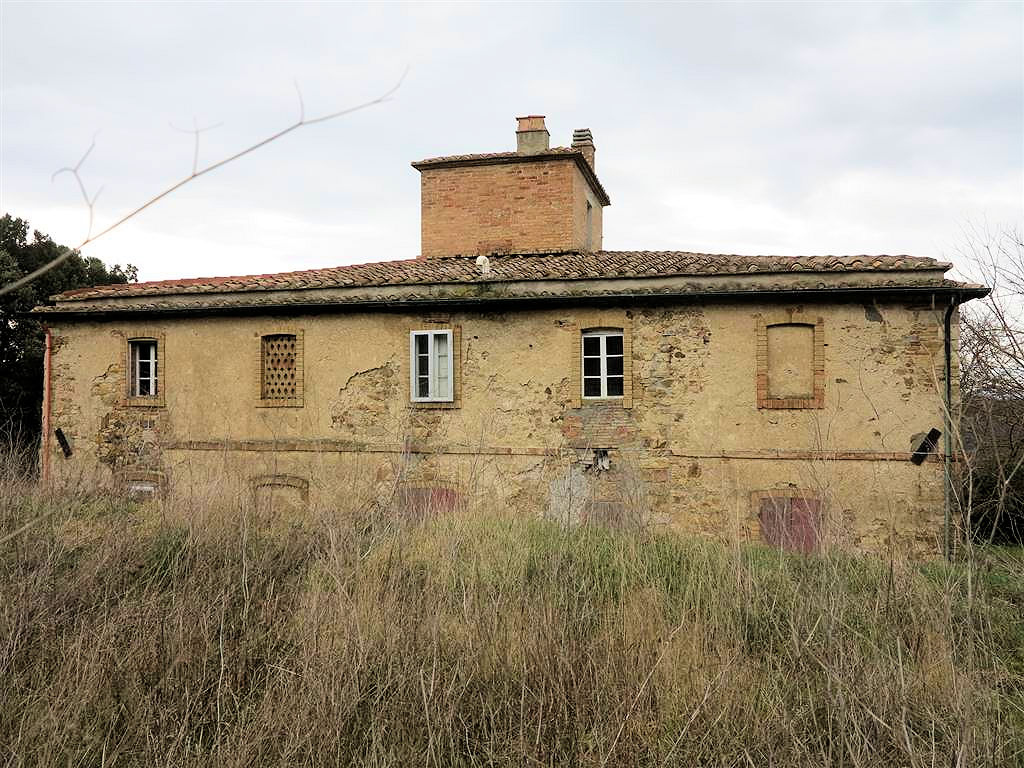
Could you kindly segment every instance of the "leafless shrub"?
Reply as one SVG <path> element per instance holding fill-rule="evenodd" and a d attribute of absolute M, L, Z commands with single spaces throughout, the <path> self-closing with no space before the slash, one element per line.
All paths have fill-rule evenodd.
<path fill-rule="evenodd" d="M 924 567 L 839 555 L 805 558 L 636 529 L 621 531 L 516 517 L 496 505 L 399 526 L 366 519 L 365 499 L 353 494 L 293 526 L 263 526 L 245 497 L 215 508 L 169 502 L 138 506 L 110 495 L 47 496 L 20 484 L 3 491 L 0 536 L 42 516 L 47 521 L 0 545 L 0 739 L 7 765 L 110 765 L 225 766 L 339 763 L 357 765 L 847 765 L 1012 764 L 1022 751 L 1020 621 L 1024 593 L 998 586 L 1021 581 L 1020 562 Z"/>
<path fill-rule="evenodd" d="M 990 296 L 965 306 L 961 316 L 960 361 L 962 403 L 961 427 L 969 464 L 963 503 L 974 537 L 989 541 L 1024 542 L 1024 241 L 1020 232 L 1011 230 L 995 233 L 975 228 L 970 230 L 960 254 L 978 279 L 991 288 Z"/>

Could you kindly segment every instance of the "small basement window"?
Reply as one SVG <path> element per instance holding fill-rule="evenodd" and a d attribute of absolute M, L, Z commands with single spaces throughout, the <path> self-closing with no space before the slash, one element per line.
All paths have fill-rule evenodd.
<path fill-rule="evenodd" d="M 272 514 L 289 516 L 301 513 L 307 509 L 309 492 L 309 483 L 306 479 L 289 475 L 267 475 L 253 478 L 252 482 L 256 511 L 263 516 Z"/>
<path fill-rule="evenodd" d="M 137 339 L 129 341 L 130 353 L 130 397 L 136 398 L 149 397 L 157 397 L 159 391 L 158 370 L 158 342 L 154 339 Z"/>
<path fill-rule="evenodd" d="M 582 336 L 582 396 L 586 399 L 603 399 L 624 397 L 624 356 L 623 333 L 621 329 L 600 330 L 585 331 Z"/>
<path fill-rule="evenodd" d="M 121 488 L 128 497 L 137 501 L 145 501 L 158 498 L 165 492 L 166 477 L 157 471 L 134 469 L 125 469 L 120 476 Z"/>
<path fill-rule="evenodd" d="M 129 482 L 126 489 L 128 494 L 133 498 L 138 500 L 142 500 L 154 498 L 158 492 L 158 483 L 151 481 L 141 481 L 133 481 Z"/>
<path fill-rule="evenodd" d="M 410 397 L 413 402 L 452 402 L 454 389 L 453 342 L 453 330 L 438 330 L 436 331 L 411 331 L 410 336 L 410 356 L 411 366 Z"/>

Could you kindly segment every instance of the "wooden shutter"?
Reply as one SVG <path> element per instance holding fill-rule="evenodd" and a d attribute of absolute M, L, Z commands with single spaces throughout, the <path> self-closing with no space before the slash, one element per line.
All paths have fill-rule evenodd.
<path fill-rule="evenodd" d="M 819 542 L 820 516 L 821 501 L 817 499 L 804 497 L 774 496 L 760 499 L 759 517 L 763 541 L 768 545 L 796 552 L 809 553 L 817 550 Z"/>
<path fill-rule="evenodd" d="M 441 513 L 450 513 L 455 511 L 459 502 L 459 495 L 456 489 L 444 486 L 401 486 L 397 491 L 395 501 L 395 511 L 400 518 L 409 521 L 419 521 L 427 519 Z"/>

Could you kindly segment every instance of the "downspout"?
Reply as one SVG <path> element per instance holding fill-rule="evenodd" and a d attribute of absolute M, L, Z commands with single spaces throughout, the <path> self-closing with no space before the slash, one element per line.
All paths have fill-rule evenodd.
<path fill-rule="evenodd" d="M 952 314 L 956 307 L 955 297 L 951 294 L 949 306 L 945 309 L 944 318 L 944 378 L 945 382 L 944 393 L 944 444 L 943 449 L 944 471 L 944 539 L 943 554 L 948 561 L 951 557 L 951 542 L 950 538 L 951 516 L 952 486 L 951 463 L 952 441 L 952 357 L 951 324 Z"/>
<path fill-rule="evenodd" d="M 51 329 L 47 326 L 45 330 L 44 380 L 42 415 L 42 437 L 40 447 L 40 468 L 42 481 L 44 486 L 48 485 L 50 477 L 50 425 L 51 419 L 50 415 L 51 409 L 51 368 L 52 338 Z"/>

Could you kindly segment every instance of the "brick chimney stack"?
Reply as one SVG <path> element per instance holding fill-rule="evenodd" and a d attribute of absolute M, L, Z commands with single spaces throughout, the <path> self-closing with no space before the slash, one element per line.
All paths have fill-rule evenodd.
<path fill-rule="evenodd" d="M 571 147 L 580 150 L 592 169 L 596 169 L 595 162 L 596 147 L 595 147 L 592 134 L 589 128 L 574 129 Z"/>
<path fill-rule="evenodd" d="M 529 155 L 541 153 L 549 149 L 550 136 L 545 124 L 545 115 L 532 115 L 530 116 L 517 117 L 518 125 L 516 133 L 517 137 L 517 153 L 523 155 Z"/>
<path fill-rule="evenodd" d="M 421 175 L 421 259 L 510 255 L 539 255 L 597 251 L 602 248 L 603 208 L 611 203 L 593 168 L 594 144 L 589 130 L 575 131 L 572 147 L 551 147 L 543 115 L 518 116 L 516 151 L 456 155 L 432 158 L 412 163 Z"/>

